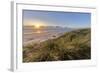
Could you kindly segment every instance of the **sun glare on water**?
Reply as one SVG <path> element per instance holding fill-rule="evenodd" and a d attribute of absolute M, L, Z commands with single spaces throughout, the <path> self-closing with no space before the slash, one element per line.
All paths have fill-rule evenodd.
<path fill-rule="evenodd" d="M 41 31 L 39 30 L 37 30 L 36 33 L 41 33 Z"/>

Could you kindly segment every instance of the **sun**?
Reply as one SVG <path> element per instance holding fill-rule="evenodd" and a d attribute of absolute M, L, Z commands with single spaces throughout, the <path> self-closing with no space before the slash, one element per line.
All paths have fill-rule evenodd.
<path fill-rule="evenodd" d="M 45 22 L 41 21 L 36 21 L 28 20 L 23 23 L 28 26 L 33 26 L 35 30 L 36 29 L 40 29 L 42 27 L 40 26 L 45 26 L 47 24 Z"/>
<path fill-rule="evenodd" d="M 38 29 L 43 25 L 37 24 L 36 24 L 33 26 L 37 29 Z"/>
<path fill-rule="evenodd" d="M 33 22 L 33 25 L 35 29 L 40 29 L 42 25 L 43 26 L 46 25 L 42 22 Z"/>

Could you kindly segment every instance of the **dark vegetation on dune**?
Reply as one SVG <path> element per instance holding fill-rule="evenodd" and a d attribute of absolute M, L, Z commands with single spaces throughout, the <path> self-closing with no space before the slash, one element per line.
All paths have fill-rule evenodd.
<path fill-rule="evenodd" d="M 35 43 L 28 44 L 28 45 L 23 47 L 23 62 L 34 62 L 49 61 L 58 61 L 62 60 L 60 61 L 69 60 L 75 60 L 90 59 L 91 57 L 91 33 L 90 28 L 86 29 L 81 29 L 69 32 L 67 32 L 63 35 L 55 39 L 50 39 L 48 40 L 37 44 Z"/>

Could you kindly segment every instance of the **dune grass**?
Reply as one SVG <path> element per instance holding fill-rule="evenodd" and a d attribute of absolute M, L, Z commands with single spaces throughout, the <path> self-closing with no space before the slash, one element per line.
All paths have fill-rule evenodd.
<path fill-rule="evenodd" d="M 49 39 L 45 41 L 38 44 L 34 43 L 29 44 L 25 46 L 23 46 L 23 62 L 34 62 L 49 61 L 58 61 L 71 60 L 75 60 L 90 59 L 91 57 L 91 32 L 89 28 L 87 29 L 82 29 L 69 32 L 67 32 L 63 35 L 57 38 L 53 39 Z"/>

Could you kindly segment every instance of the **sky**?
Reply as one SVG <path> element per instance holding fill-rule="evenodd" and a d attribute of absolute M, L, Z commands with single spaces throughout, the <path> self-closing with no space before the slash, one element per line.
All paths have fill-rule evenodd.
<path fill-rule="evenodd" d="M 91 23 L 91 13 L 84 13 L 80 12 L 82 13 L 78 12 L 63 12 L 49 11 L 43 11 L 29 10 L 23 10 L 23 19 L 24 25 L 29 25 L 25 23 L 28 21 L 30 21 L 34 23 L 35 22 L 41 22 L 45 24 L 47 26 L 60 26 L 65 27 L 80 28 L 86 28 L 90 27 Z"/>

